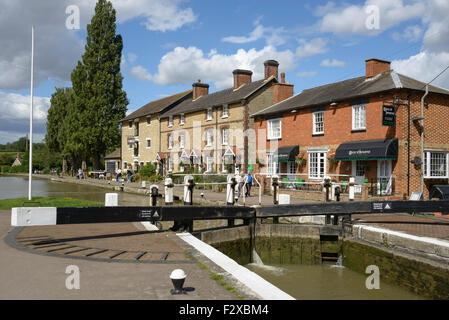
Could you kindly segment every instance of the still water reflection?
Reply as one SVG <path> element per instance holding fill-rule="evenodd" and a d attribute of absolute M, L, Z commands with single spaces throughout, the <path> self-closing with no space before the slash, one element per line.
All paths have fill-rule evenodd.
<path fill-rule="evenodd" d="M 125 193 L 124 192 L 112 191 L 112 187 L 109 189 L 93 186 L 68 183 L 57 182 L 44 179 L 40 179 L 33 177 L 32 184 L 32 196 L 49 197 L 69 197 L 82 200 L 88 200 L 104 202 L 106 193 L 115 192 L 119 194 L 119 204 L 123 206 L 144 206 L 149 205 L 149 197 L 141 195 Z M 5 177 L 0 176 L 0 199 L 4 199 L 24 197 L 28 196 L 28 177 Z"/>

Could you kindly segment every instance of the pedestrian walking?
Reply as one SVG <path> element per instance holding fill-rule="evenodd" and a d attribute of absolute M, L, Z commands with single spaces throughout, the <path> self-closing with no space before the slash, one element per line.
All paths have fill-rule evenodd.
<path fill-rule="evenodd" d="M 246 185 L 246 196 L 249 197 L 250 197 L 251 188 L 253 179 L 250 171 L 248 171 Z"/>

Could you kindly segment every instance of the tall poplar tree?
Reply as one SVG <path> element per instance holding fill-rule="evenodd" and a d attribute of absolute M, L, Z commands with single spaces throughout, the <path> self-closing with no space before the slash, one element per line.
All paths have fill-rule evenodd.
<path fill-rule="evenodd" d="M 119 120 L 125 117 L 128 103 L 126 93 L 122 88 L 122 82 L 123 78 L 120 71 L 120 66 L 123 46 L 122 37 L 116 34 L 116 11 L 108 0 L 99 0 L 96 5 L 95 12 L 90 23 L 87 27 L 87 35 L 85 52 L 72 73 L 71 78 L 75 96 L 75 104 L 77 111 L 77 119 L 80 123 L 74 143 L 80 148 L 85 147 L 88 156 L 92 157 L 94 169 L 98 169 L 101 156 L 119 146 L 120 142 Z"/>

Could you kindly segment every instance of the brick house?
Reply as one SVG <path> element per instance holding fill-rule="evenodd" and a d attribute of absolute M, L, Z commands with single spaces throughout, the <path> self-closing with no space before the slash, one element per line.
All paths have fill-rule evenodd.
<path fill-rule="evenodd" d="M 264 79 L 252 81 L 252 71 L 239 69 L 233 71 L 234 86 L 230 88 L 209 94 L 209 85 L 201 82 L 200 80 L 192 85 L 192 95 L 169 110 L 160 115 L 160 153 L 156 156 L 165 174 L 172 172 L 184 172 L 188 166 L 196 168 L 201 172 L 210 173 L 215 172 L 220 173 L 246 171 L 249 165 L 254 164 L 250 162 L 252 149 L 247 148 L 255 136 L 250 136 L 253 128 L 253 120 L 249 115 L 285 99 L 293 95 L 293 85 L 285 82 L 285 74 L 281 72 L 281 82 L 278 81 L 278 62 L 274 60 L 264 61 L 265 73 Z"/>
<path fill-rule="evenodd" d="M 276 173 L 281 175 L 283 186 L 287 188 L 300 189 L 308 183 L 319 183 L 327 175 L 345 187 L 350 176 L 356 177 L 356 190 L 365 198 L 369 196 L 384 196 L 390 198 L 403 199 L 408 198 L 413 191 L 422 191 L 427 199 L 430 187 L 437 184 L 448 184 L 449 124 L 449 91 L 429 84 L 429 92 L 424 101 L 424 127 L 421 115 L 421 100 L 425 93 L 426 84 L 398 73 L 390 69 L 390 62 L 377 59 L 367 59 L 366 64 L 366 72 L 365 76 L 304 90 L 299 94 L 251 115 L 254 120 L 255 131 L 258 137 L 258 172 L 269 175 Z M 423 156 L 421 152 L 421 135 L 423 131 Z"/>

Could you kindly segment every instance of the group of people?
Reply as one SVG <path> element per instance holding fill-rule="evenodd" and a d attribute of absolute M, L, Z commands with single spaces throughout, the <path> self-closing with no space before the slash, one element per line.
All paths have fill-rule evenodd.
<path fill-rule="evenodd" d="M 250 197 L 252 182 L 253 182 L 253 178 L 250 171 L 249 170 L 246 176 L 246 179 L 244 174 L 236 175 L 237 182 L 238 186 L 235 191 L 236 195 L 236 199 L 238 199 L 242 193 L 243 192 L 245 192 L 245 197 Z M 246 191 L 243 190 L 244 186 L 245 186 L 246 186 Z M 245 181 L 246 181 L 246 185 L 245 185 Z"/>
<path fill-rule="evenodd" d="M 126 176 L 126 181 L 129 182 L 131 181 L 131 177 L 133 173 L 133 169 L 132 168 L 130 169 L 126 168 L 122 171 L 119 167 L 116 172 L 117 178 L 117 182 L 122 182 L 122 175 Z"/>

